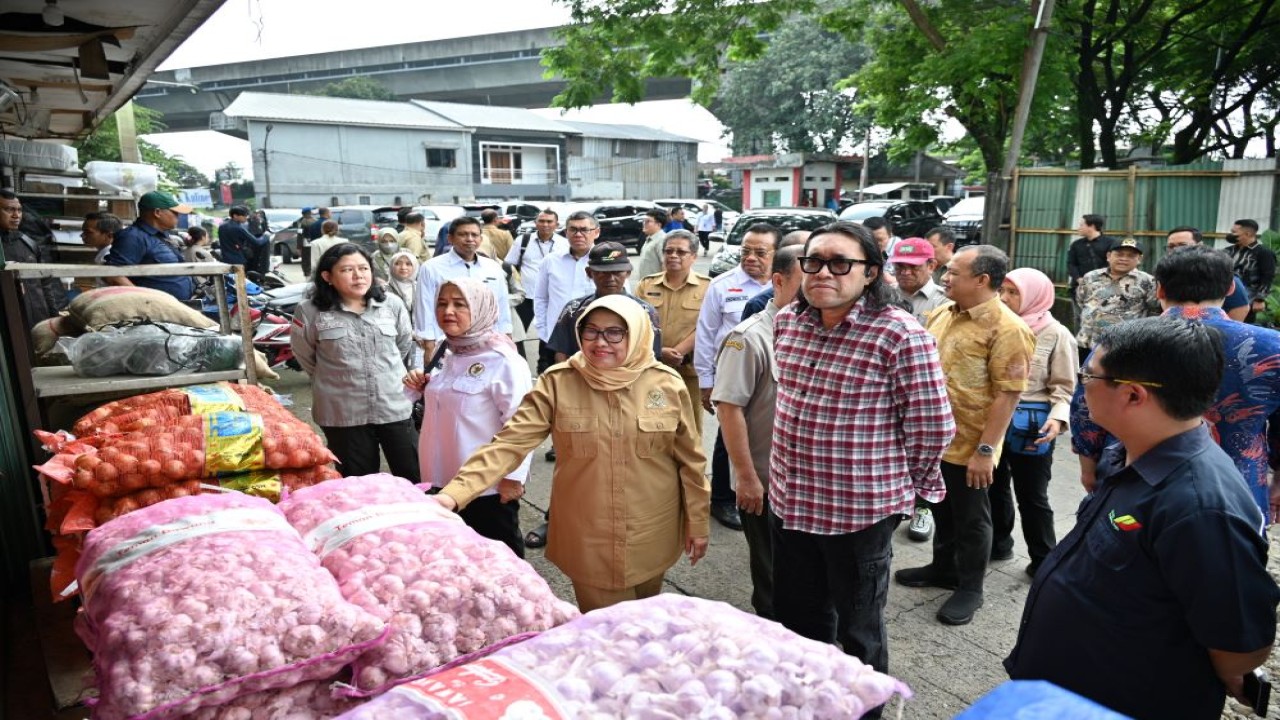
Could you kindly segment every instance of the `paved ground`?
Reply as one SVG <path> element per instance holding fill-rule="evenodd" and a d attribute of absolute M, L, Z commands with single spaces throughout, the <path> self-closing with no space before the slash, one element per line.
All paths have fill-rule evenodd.
<path fill-rule="evenodd" d="M 902 716 L 910 719 L 952 718 L 1007 678 L 1000 664 L 1012 646 L 1031 579 L 1023 571 L 1028 562 L 1019 530 L 1015 530 L 1015 558 L 990 566 L 985 586 L 985 604 L 969 626 L 951 627 L 940 624 L 934 615 L 950 593 L 936 589 L 910 589 L 891 583 L 886 613 L 890 644 L 890 673 L 906 682 L 917 693 Z M 744 535 L 727 529 L 712 521 L 711 545 L 705 559 L 692 569 L 684 558 L 667 574 L 665 590 L 723 601 L 750 613 L 751 586 Z M 1084 493 L 1078 482 L 1078 465 L 1065 438 L 1057 444 L 1050 494 L 1059 538 L 1075 524 L 1075 510 Z M 540 523 L 549 498 L 552 467 L 542 458 L 549 441 L 535 453 L 530 480 L 522 506 L 521 525 L 526 531 Z M 310 422 L 310 387 L 305 375 L 284 369 L 280 380 L 268 384 L 293 397 L 295 414 Z M 915 543 L 906 538 L 905 525 L 896 533 L 893 569 L 923 565 L 931 559 L 930 543 Z M 544 558 L 541 550 L 528 550 L 528 558 L 560 597 L 573 601 L 572 589 L 566 578 Z M 705 426 L 704 444 L 709 457 L 716 426 L 714 418 Z M 1280 657 L 1272 655 L 1273 678 L 1280 669 Z M 1273 573 L 1280 573 L 1277 552 L 1272 551 Z M 1230 702 L 1223 718 L 1246 717 L 1233 714 Z M 291 276 L 301 277 L 295 265 L 285 268 Z M 698 269 L 707 265 L 707 259 L 699 258 Z M 1280 709 L 1270 715 L 1280 717 Z"/>

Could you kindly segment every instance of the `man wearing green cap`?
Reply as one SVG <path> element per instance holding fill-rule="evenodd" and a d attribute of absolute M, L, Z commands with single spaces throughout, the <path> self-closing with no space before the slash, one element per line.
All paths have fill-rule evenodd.
<path fill-rule="evenodd" d="M 125 266 L 184 262 L 181 253 L 168 239 L 168 232 L 177 227 L 179 214 L 192 213 L 192 207 L 180 203 L 168 194 L 152 190 L 138 200 L 139 216 L 132 225 L 116 234 L 109 253 L 103 260 L 106 265 Z M 162 277 L 114 277 L 105 279 L 109 284 L 125 286 L 134 285 L 163 291 L 182 301 L 189 299 L 195 286 L 190 276 L 166 276 Z"/>

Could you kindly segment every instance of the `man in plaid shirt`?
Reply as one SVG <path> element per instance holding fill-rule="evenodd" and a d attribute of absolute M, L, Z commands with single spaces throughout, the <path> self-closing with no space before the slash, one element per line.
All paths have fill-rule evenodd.
<path fill-rule="evenodd" d="M 895 292 L 883 282 L 883 255 L 867 230 L 856 223 L 835 222 L 813 232 L 800 259 L 805 300 L 779 311 L 775 323 L 778 386 L 769 493 L 774 554 L 775 612 L 779 621 L 798 634 L 824 642 L 838 642 L 844 650 L 881 671 L 887 671 L 888 655 L 883 612 L 887 596 L 892 534 L 900 522 L 912 512 L 917 496 L 936 503 L 945 496 L 938 463 L 956 430 L 934 341 L 910 313 L 890 304 Z"/>

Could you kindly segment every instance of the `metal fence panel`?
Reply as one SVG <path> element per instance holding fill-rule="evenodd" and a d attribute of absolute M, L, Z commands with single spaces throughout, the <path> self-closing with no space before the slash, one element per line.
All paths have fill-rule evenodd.
<path fill-rule="evenodd" d="M 1251 173 L 1237 177 L 1223 178 L 1215 230 L 1219 232 L 1229 232 L 1234 220 L 1247 218 L 1256 220 L 1263 230 L 1275 226 L 1278 219 L 1274 217 L 1276 190 L 1276 176 L 1273 172 L 1265 174 L 1252 174 L 1261 171 L 1274 171 L 1277 167 L 1277 158 L 1249 160 L 1228 160 L 1223 163 L 1223 169 Z"/>

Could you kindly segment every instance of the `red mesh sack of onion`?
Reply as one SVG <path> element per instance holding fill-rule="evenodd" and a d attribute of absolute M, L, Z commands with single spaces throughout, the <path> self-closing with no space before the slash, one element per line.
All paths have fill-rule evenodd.
<path fill-rule="evenodd" d="M 389 632 L 382 621 L 343 599 L 334 580 L 276 508 L 266 500 L 235 493 L 176 498 L 127 514 L 88 533 L 75 573 L 85 601 L 76 629 L 91 651 L 99 695 L 92 716 L 99 720 L 156 720 L 181 716 L 203 707 L 223 705 L 245 694 L 332 677 L 358 654 L 385 641 Z"/>
<path fill-rule="evenodd" d="M 341 720 L 463 720 L 469 718 L 630 718 L 649 720 L 768 718 L 858 718 L 898 694 L 908 699 L 912 692 L 900 681 L 876 671 L 832 646 L 800 637 L 780 625 L 737 610 L 727 604 L 670 594 L 600 609 L 523 642 L 505 647 L 482 659 L 412 681 L 340 716 Z"/>
<path fill-rule="evenodd" d="M 385 473 L 330 481 L 292 492 L 277 505 L 336 579 L 345 598 L 391 625 L 389 642 L 361 656 L 354 664 L 353 688 L 345 689 L 350 695 L 365 696 L 379 693 L 395 683 L 519 633 L 546 630 L 580 615 L 575 606 L 557 599 L 543 578 L 505 545 L 482 537 L 408 481 Z"/>

